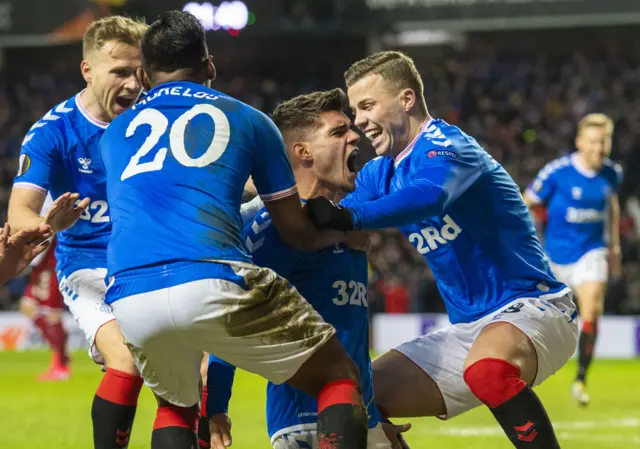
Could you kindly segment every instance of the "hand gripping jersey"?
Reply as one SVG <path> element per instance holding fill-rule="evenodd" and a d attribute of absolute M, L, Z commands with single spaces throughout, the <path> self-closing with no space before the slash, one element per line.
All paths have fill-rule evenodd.
<path fill-rule="evenodd" d="M 113 228 L 108 250 L 108 274 L 110 285 L 105 302 L 110 303 L 126 295 L 156 290 L 200 279 L 219 277 L 219 265 L 204 261 L 228 261 L 251 262 L 241 235 L 242 225 L 240 207 L 244 185 L 250 174 L 263 200 L 272 200 L 296 193 L 295 181 L 285 153 L 281 135 L 271 120 L 262 113 L 235 99 L 201 85 L 188 82 L 171 82 L 155 87 L 138 103 L 113 121 L 100 143 L 107 175 L 107 196 L 110 202 Z M 149 277 L 148 284 L 138 281 L 133 291 L 126 286 L 126 278 L 140 272 L 162 274 Z"/>
<path fill-rule="evenodd" d="M 352 250 L 341 244 L 315 252 L 306 252 L 294 250 L 284 243 L 273 225 L 266 209 L 262 209 L 244 229 L 245 244 L 252 254 L 255 265 L 272 269 L 288 280 L 325 320 L 336 328 L 338 339 L 360 369 L 361 377 L 361 386 L 364 402 L 369 415 L 369 428 L 375 427 L 382 418 L 373 399 L 373 390 L 369 344 L 369 330 L 367 294 L 368 276 L 368 266 L 365 253 Z M 267 387 L 267 426 L 272 442 L 281 435 L 295 431 L 316 429 L 317 405 L 314 397 L 286 384 L 276 385 L 269 383 Z M 216 387 L 223 388 L 219 383 L 213 382 L 208 387 L 210 396 L 230 397 L 230 392 L 217 392 Z M 228 365 L 214 361 L 216 365 L 214 369 L 225 370 L 231 369 Z"/>
<path fill-rule="evenodd" d="M 73 227 L 57 234 L 56 256 L 58 274 L 64 277 L 80 269 L 105 267 L 108 238 L 111 230 L 110 211 L 106 198 L 104 169 L 100 159 L 98 144 L 108 124 L 97 120 L 88 113 L 81 103 L 80 93 L 50 110 L 28 132 L 22 144 L 18 174 L 14 182 L 14 188 L 27 188 L 39 191 L 46 195 L 48 190 L 54 200 L 65 192 L 79 193 L 81 199 L 88 196 L 91 200 L 90 205 Z"/>
<path fill-rule="evenodd" d="M 573 154 L 555 160 L 544 167 L 528 188 L 529 195 L 547 206 L 548 223 L 545 229 L 544 240 L 545 249 L 551 261 L 557 264 L 571 264 L 577 261 L 585 254 L 594 249 L 606 247 L 605 234 L 610 196 L 618 193 L 623 174 L 621 166 L 608 159 L 600 171 L 596 172 L 583 167 L 577 159 L 577 153 Z"/>
<path fill-rule="evenodd" d="M 552 297 L 565 295 L 567 288 L 554 277 L 538 240 L 528 211 L 517 186 L 503 167 L 481 148 L 475 140 L 442 120 L 432 120 L 425 123 L 419 135 L 395 160 L 389 157 L 379 157 L 369 162 L 358 174 L 355 191 L 341 202 L 350 209 L 356 229 L 370 229 L 398 227 L 419 253 L 423 254 L 434 275 L 452 323 L 475 321 L 520 297 Z"/>

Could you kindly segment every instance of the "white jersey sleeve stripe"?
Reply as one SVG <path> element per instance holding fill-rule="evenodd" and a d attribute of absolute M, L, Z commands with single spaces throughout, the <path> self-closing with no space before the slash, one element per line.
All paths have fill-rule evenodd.
<path fill-rule="evenodd" d="M 22 188 L 37 191 L 42 193 L 46 195 L 48 192 L 48 190 L 42 187 L 32 183 L 24 182 L 18 182 L 13 185 L 14 190 L 16 188 Z"/>
<path fill-rule="evenodd" d="M 264 201 L 272 201 L 276 200 L 281 199 L 294 194 L 298 191 L 297 186 L 293 186 L 287 189 L 269 194 L 264 195 L 260 195 L 260 198 Z"/>

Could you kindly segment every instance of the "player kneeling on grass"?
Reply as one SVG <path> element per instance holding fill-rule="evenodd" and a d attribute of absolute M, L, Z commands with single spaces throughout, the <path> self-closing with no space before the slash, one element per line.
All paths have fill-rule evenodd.
<path fill-rule="evenodd" d="M 319 227 L 348 231 L 398 227 L 429 264 L 446 305 L 452 325 L 404 344 L 373 361 L 374 391 L 379 410 L 391 417 L 430 416 L 450 418 L 485 403 L 516 448 L 551 449 L 559 447 L 550 419 L 531 387 L 541 383 L 564 365 L 574 352 L 577 340 L 576 309 L 570 289 L 555 278 L 545 257 L 519 189 L 502 166 L 471 138 L 456 127 L 429 116 L 423 94 L 422 80 L 411 59 L 398 52 L 381 52 L 356 62 L 345 74 L 350 104 L 355 113 L 355 124 L 370 138 L 379 157 L 369 162 L 358 174 L 355 191 L 347 196 L 338 207 L 319 197 L 306 203 L 310 215 Z"/>
<path fill-rule="evenodd" d="M 368 448 L 387 449 L 394 447 L 381 428 L 381 416 L 373 400 L 373 385 L 369 352 L 369 327 L 367 303 L 368 268 L 366 254 L 341 244 L 313 252 L 298 251 L 288 246 L 279 235 L 267 210 L 262 208 L 244 229 L 243 237 L 256 265 L 272 269 L 292 283 L 306 300 L 336 329 L 338 338 L 360 369 L 360 386 L 367 409 L 369 433 Z M 279 105 L 271 116 L 282 134 L 302 201 L 321 196 L 333 199 L 355 189 L 354 165 L 359 137 L 351 128 L 351 124 L 344 112 L 348 104 L 346 95 L 340 88 L 296 97 Z M 272 445 L 277 449 L 309 449 L 317 447 L 316 421 L 319 405 L 312 396 L 291 386 L 269 383 L 267 387 L 267 426 Z M 222 449 L 230 444 L 230 423 L 227 411 L 235 368 L 212 355 L 208 371 L 209 383 L 207 412 L 211 420 L 213 449 Z"/>
<path fill-rule="evenodd" d="M 524 194 L 525 201 L 530 208 L 544 203 L 548 209 L 548 221 L 545 229 L 544 244 L 554 272 L 558 279 L 570 286 L 576 294 L 582 323 L 578 347 L 578 371 L 571 393 L 581 406 L 585 406 L 590 402 L 586 389 L 586 375 L 591 362 L 598 331 L 598 320 L 602 312 L 609 271 L 615 276 L 620 276 L 621 265 L 619 188 L 622 181 L 622 167 L 608 158 L 612 147 L 613 120 L 602 114 L 590 114 L 580 121 L 575 143 L 578 151 L 551 162 L 543 168 Z"/>
<path fill-rule="evenodd" d="M 159 400 L 151 444 L 152 449 L 191 449 L 197 446 L 196 426 L 200 399 L 200 366 L 204 350 L 248 371 L 257 373 L 277 384 L 287 382 L 316 398 L 321 405 L 317 418 L 319 446 L 340 449 L 365 449 L 367 444 L 367 417 L 359 387 L 360 372 L 335 336 L 335 331 L 286 280 L 271 270 L 253 265 L 242 235 L 240 208 L 244 184 L 251 176 L 277 230 L 285 242 L 300 249 L 316 250 L 344 242 L 347 237 L 343 232 L 317 230 L 303 210 L 280 132 L 266 115 L 233 98 L 209 88 L 216 71 L 207 48 L 205 31 L 197 18 L 186 12 L 170 11 L 150 26 L 141 41 L 143 69 L 139 75 L 149 94 L 108 126 L 100 144 L 107 177 L 107 196 L 112 212 L 113 228 L 108 248 L 108 289 L 105 302 L 110 304 L 141 375 Z"/>

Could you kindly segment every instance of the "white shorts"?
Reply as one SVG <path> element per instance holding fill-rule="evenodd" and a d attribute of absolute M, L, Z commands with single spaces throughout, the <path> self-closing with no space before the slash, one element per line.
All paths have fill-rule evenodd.
<path fill-rule="evenodd" d="M 303 429 L 299 430 L 295 430 L 276 436 L 272 441 L 273 449 L 312 449 L 318 447 L 316 425 L 314 424 L 307 425 L 302 425 Z M 369 429 L 367 437 L 367 449 L 392 449 L 392 444 L 388 439 L 380 423 L 375 427 Z"/>
<path fill-rule="evenodd" d="M 586 252 L 577 262 L 570 264 L 557 264 L 550 262 L 551 268 L 558 280 L 573 289 L 575 289 L 585 282 L 602 282 L 606 283 L 608 279 L 608 252 L 607 248 L 599 248 Z"/>
<path fill-rule="evenodd" d="M 533 385 L 539 385 L 563 366 L 575 352 L 578 334 L 576 307 L 570 291 L 564 296 L 552 299 L 522 298 L 512 302 L 501 309 L 474 322 L 454 324 L 400 345 L 396 350 L 403 354 L 425 371 L 438 386 L 443 396 L 447 412 L 443 419 L 449 419 L 476 407 L 481 404 L 468 387 L 463 378 L 464 364 L 470 349 L 483 328 L 489 324 L 501 321 L 510 323 L 526 334 L 532 341 L 538 355 L 538 371 Z"/>
<path fill-rule="evenodd" d="M 244 278 L 246 289 L 228 280 L 218 279 L 203 279 L 119 299 L 111 304 L 112 308 L 133 358 L 146 384 L 160 397 L 177 406 L 189 407 L 200 401 L 200 369 L 203 352 L 210 353 L 244 370 L 258 374 L 276 384 L 284 382 L 293 376 L 304 362 L 335 333 L 335 329 L 324 320 L 287 280 L 279 276 L 272 270 L 242 263 L 229 263 L 236 275 Z"/>
<path fill-rule="evenodd" d="M 99 328 L 108 322 L 116 319 L 110 311 L 110 307 L 103 302 L 107 287 L 104 280 L 107 272 L 106 268 L 96 268 L 94 269 L 83 269 L 75 271 L 68 276 L 59 278 L 59 287 L 64 300 L 79 327 L 84 333 L 89 345 L 89 355 L 97 364 L 103 364 L 104 360 L 95 345 L 95 338 Z"/>

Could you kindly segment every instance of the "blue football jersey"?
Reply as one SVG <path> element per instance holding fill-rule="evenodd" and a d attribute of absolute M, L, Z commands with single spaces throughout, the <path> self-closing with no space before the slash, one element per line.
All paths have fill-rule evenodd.
<path fill-rule="evenodd" d="M 554 277 L 536 235 L 532 221 L 517 186 L 505 169 L 471 138 L 456 127 L 438 119 L 425 123 L 419 135 L 395 160 L 389 157 L 379 157 L 369 162 L 358 174 L 355 191 L 341 202 L 351 210 L 354 224 L 359 229 L 398 227 L 419 253 L 423 254 L 433 273 L 452 323 L 475 321 L 519 297 L 551 297 L 563 295 L 568 289 Z"/>
<path fill-rule="evenodd" d="M 235 99 L 199 84 L 188 82 L 171 82 L 155 87 L 138 103 L 113 121 L 101 140 L 101 150 L 107 175 L 107 196 L 110 202 L 113 229 L 108 247 L 108 273 L 110 286 L 106 300 L 108 304 L 123 296 L 154 290 L 216 275 L 218 269 L 206 261 L 229 261 L 252 262 L 241 235 L 242 227 L 240 207 L 244 185 L 251 174 L 261 197 L 267 202 L 296 193 L 295 182 L 279 131 L 266 115 Z M 147 274 L 155 272 L 164 274 L 155 279 L 131 281 L 140 270 Z M 184 269 L 184 263 L 199 265 L 193 269 Z M 168 275 L 175 268 L 178 272 Z"/>
<path fill-rule="evenodd" d="M 106 252 L 111 227 L 110 212 L 106 196 L 106 178 L 99 151 L 99 142 L 108 124 L 92 117 L 81 104 L 80 93 L 50 110 L 28 132 L 22 144 L 20 155 L 19 173 L 14 182 L 14 188 L 27 188 L 39 191 L 45 194 L 49 191 L 54 200 L 66 192 L 79 193 L 81 199 L 88 196 L 91 200 L 90 205 L 73 227 L 57 234 L 57 243 L 55 251 L 57 262 L 57 270 L 60 275 L 66 276 L 79 269 L 92 268 L 105 268 L 107 262 Z"/>
<path fill-rule="evenodd" d="M 266 209 L 262 209 L 244 230 L 245 243 L 251 252 L 256 265 L 270 268 L 289 281 L 326 321 L 336 327 L 337 337 L 359 368 L 361 375 L 361 386 L 364 402 L 368 410 L 370 428 L 375 427 L 382 418 L 373 401 L 373 390 L 369 344 L 369 327 L 367 295 L 368 265 L 365 253 L 352 250 L 342 244 L 314 252 L 306 252 L 294 250 L 284 243 L 273 225 Z M 307 428 L 315 428 L 317 417 L 317 403 L 312 396 L 286 384 L 276 385 L 269 383 L 267 387 L 267 428 L 272 441 L 282 434 Z M 209 394 L 216 396 L 215 386 L 209 385 Z M 223 392 L 225 397 L 229 397 L 228 392 Z"/>
<path fill-rule="evenodd" d="M 609 200 L 610 196 L 618 193 L 623 173 L 621 166 L 606 158 L 603 168 L 596 172 L 583 167 L 576 158 L 578 154 L 574 153 L 555 160 L 544 167 L 528 188 L 528 192 L 531 197 L 547 206 L 548 219 L 544 234 L 544 246 L 550 260 L 558 264 L 570 264 L 575 262 L 588 251 L 606 246 L 605 233 L 607 227 Z"/>

